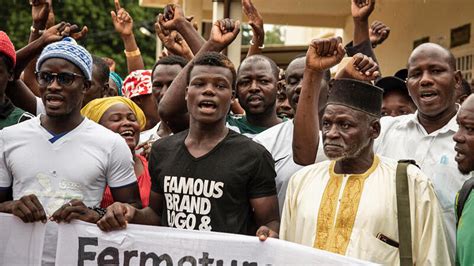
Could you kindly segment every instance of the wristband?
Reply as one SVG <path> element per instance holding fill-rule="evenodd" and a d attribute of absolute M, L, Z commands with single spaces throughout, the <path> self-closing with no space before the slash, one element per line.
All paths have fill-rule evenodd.
<path fill-rule="evenodd" d="M 141 55 L 141 53 L 139 49 L 137 48 L 136 50 L 132 51 L 129 52 L 129 51 L 124 50 L 124 52 L 127 58 L 128 57 L 133 57 Z"/>
<path fill-rule="evenodd" d="M 251 39 L 249 43 L 251 46 L 254 46 L 255 44 L 252 39 Z M 264 49 L 265 47 L 265 46 L 263 43 L 262 46 L 258 46 L 259 49 Z"/>
<path fill-rule="evenodd" d="M 32 26 L 31 25 L 30 30 L 32 33 L 36 32 L 41 35 L 46 30 L 39 30 L 35 28 Z"/>
<path fill-rule="evenodd" d="M 100 220 L 106 213 L 107 211 L 107 209 L 99 207 L 87 207 L 91 210 L 96 211 L 94 212 L 98 213 L 99 217 Z"/>

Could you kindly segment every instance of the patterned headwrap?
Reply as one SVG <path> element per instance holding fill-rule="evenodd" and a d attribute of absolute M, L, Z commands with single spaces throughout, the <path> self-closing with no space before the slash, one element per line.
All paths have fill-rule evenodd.
<path fill-rule="evenodd" d="M 124 97 L 129 98 L 129 99 L 136 96 L 152 94 L 151 71 L 147 70 L 137 70 L 130 73 L 125 79 L 123 83 L 122 89 L 122 93 Z"/>
<path fill-rule="evenodd" d="M 81 114 L 89 119 L 98 123 L 106 111 L 115 104 L 122 103 L 126 105 L 133 111 L 137 118 L 137 120 L 140 126 L 140 130 L 143 130 L 145 128 L 146 120 L 145 116 L 143 112 L 138 105 L 137 105 L 132 101 L 130 99 L 119 96 L 115 96 L 113 97 L 99 98 L 91 101 L 85 106 L 81 110 Z"/>
<path fill-rule="evenodd" d="M 87 80 L 92 81 L 92 71 L 93 63 L 92 58 L 89 52 L 83 47 L 77 44 L 73 38 L 67 37 L 61 41 L 50 44 L 45 47 L 42 52 L 37 62 L 36 67 L 36 71 L 40 71 L 39 70 L 41 66 L 47 59 L 54 58 L 59 58 L 64 59 L 72 63 L 78 67 L 83 73 Z"/>
<path fill-rule="evenodd" d="M 0 31 L 0 53 L 4 54 L 7 57 L 12 61 L 13 65 L 13 67 L 15 67 L 16 61 L 16 54 L 14 46 L 10 39 L 6 33 L 2 31 Z"/>
<path fill-rule="evenodd" d="M 109 75 L 109 79 L 110 77 L 116 85 L 117 87 L 117 92 L 119 96 L 122 96 L 122 91 L 123 79 L 115 72 L 111 71 Z"/>

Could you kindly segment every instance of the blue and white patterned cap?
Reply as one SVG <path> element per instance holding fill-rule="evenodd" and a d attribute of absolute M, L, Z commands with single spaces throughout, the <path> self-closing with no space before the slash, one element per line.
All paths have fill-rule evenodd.
<path fill-rule="evenodd" d="M 83 73 L 87 80 L 92 80 L 92 71 L 93 63 L 92 58 L 89 52 L 83 47 L 77 44 L 74 39 L 67 37 L 61 41 L 50 44 L 45 47 L 37 61 L 36 68 L 38 72 L 41 66 L 47 59 L 54 58 L 59 58 L 64 59 L 72 63 L 78 67 Z"/>

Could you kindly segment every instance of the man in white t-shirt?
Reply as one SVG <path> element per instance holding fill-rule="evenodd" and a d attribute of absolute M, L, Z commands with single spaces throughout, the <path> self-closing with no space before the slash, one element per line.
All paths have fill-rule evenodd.
<path fill-rule="evenodd" d="M 294 161 L 292 148 L 294 124 L 294 120 L 288 120 L 272 127 L 260 133 L 253 138 L 254 141 L 264 146 L 271 154 L 275 162 L 275 170 L 277 174 L 275 179 L 279 204 L 280 214 L 282 210 L 290 177 L 307 164 L 298 164 Z M 291 61 L 286 70 L 285 80 L 286 82 L 286 93 L 288 96 L 288 100 L 292 108 L 296 111 L 300 94 L 302 89 L 302 83 L 306 58 L 302 56 Z M 327 95 L 327 84 L 325 78 L 321 82 L 321 90 L 319 100 L 319 106 L 325 106 Z M 316 162 L 320 162 L 328 159 L 323 153 L 323 144 L 319 145 L 318 155 Z"/>
<path fill-rule="evenodd" d="M 11 213 L 26 222 L 47 221 L 47 217 L 55 222 L 68 222 L 75 219 L 96 223 L 105 212 L 98 208 L 106 185 L 110 186 L 115 201 L 127 202 L 137 206 L 141 206 L 131 155 L 127 145 L 120 136 L 81 116 L 80 111 L 84 94 L 91 84 L 92 59 L 89 53 L 70 38 L 47 46 L 37 60 L 36 75 L 46 113 L 24 123 L 0 131 L 0 212 Z M 57 232 L 56 223 L 48 221 L 46 232 L 43 264 L 54 264 Z"/>

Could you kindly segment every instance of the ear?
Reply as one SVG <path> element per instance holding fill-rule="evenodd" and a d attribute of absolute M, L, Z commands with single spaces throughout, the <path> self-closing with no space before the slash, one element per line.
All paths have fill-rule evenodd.
<path fill-rule="evenodd" d="M 15 78 L 14 71 L 12 70 L 10 71 L 9 72 L 8 82 L 10 82 L 14 81 Z"/>
<path fill-rule="evenodd" d="M 107 96 L 108 96 L 109 88 L 110 90 L 108 82 L 109 81 L 105 82 L 102 88 L 102 97 Z"/>
<path fill-rule="evenodd" d="M 92 83 L 90 83 L 92 82 L 88 80 L 84 80 L 84 84 L 83 93 L 84 93 L 88 90 L 90 89 Z"/>
<path fill-rule="evenodd" d="M 188 97 L 188 87 L 189 89 L 188 85 L 185 90 L 185 101 L 187 101 Z"/>
<path fill-rule="evenodd" d="M 455 83 L 456 89 L 460 89 L 462 85 L 462 79 L 463 81 L 462 75 L 460 70 L 457 70 L 455 73 L 454 80 L 455 78 L 456 85 Z"/>
<path fill-rule="evenodd" d="M 369 131 L 370 129 L 370 137 L 371 139 L 375 139 L 379 136 L 381 131 L 381 127 L 379 119 L 375 119 L 370 122 Z"/>

